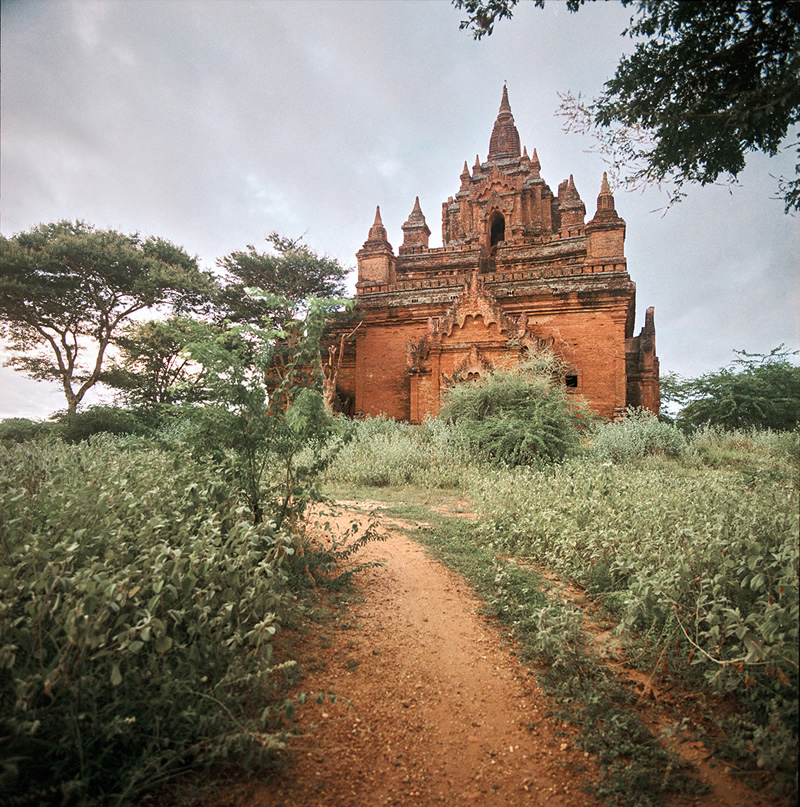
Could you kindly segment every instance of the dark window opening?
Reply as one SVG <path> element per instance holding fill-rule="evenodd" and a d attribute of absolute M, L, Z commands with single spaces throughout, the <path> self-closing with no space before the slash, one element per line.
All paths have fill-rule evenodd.
<path fill-rule="evenodd" d="M 571 388 L 578 388 L 578 375 L 565 375 L 565 383 L 566 387 Z"/>
<path fill-rule="evenodd" d="M 491 247 L 495 246 L 496 244 L 505 240 L 505 222 L 504 217 L 499 213 L 492 222 L 490 235 Z"/>

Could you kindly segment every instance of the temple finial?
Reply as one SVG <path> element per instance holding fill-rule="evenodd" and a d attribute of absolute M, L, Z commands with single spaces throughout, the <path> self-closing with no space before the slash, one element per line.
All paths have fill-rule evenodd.
<path fill-rule="evenodd" d="M 499 112 L 503 113 L 504 112 L 511 114 L 511 109 L 508 97 L 508 92 L 506 83 L 504 84 L 501 102 Z"/>

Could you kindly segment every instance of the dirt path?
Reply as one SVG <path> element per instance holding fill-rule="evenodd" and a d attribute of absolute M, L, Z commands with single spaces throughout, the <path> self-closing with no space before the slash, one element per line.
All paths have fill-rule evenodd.
<path fill-rule="evenodd" d="M 549 706 L 493 625 L 476 611 L 481 605 L 459 577 L 434 560 L 399 529 L 388 529 L 385 542 L 370 544 L 359 556 L 360 560 L 382 559 L 386 564 L 360 575 L 358 585 L 363 598 L 340 624 L 329 630 L 330 640 L 317 638 L 307 650 L 312 664 L 299 688 L 308 692 L 335 692 L 338 700 L 307 704 L 297 714 L 302 735 L 291 741 L 296 763 L 268 784 L 254 783 L 224 803 L 241 807 L 373 807 L 380 805 L 444 805 L 477 804 L 492 807 L 524 805 L 580 805 L 596 803 L 581 789 L 585 780 L 598 777 L 592 760 L 572 745 L 572 730 L 545 715 Z M 743 804 L 741 798 L 719 793 L 690 803 L 708 805 Z M 766 802 L 749 798 L 750 807 Z"/>

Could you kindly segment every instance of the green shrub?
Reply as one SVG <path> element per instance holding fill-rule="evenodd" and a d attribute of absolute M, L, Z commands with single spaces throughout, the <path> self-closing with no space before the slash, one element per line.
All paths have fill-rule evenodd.
<path fill-rule="evenodd" d="M 671 424 L 661 422 L 650 410 L 638 409 L 629 409 L 624 419 L 618 422 L 606 422 L 596 425 L 591 434 L 591 440 L 586 453 L 593 458 L 617 463 L 635 460 L 654 455 L 677 457 L 686 449 L 686 439 L 680 430 Z"/>
<path fill-rule="evenodd" d="M 483 458 L 510 465 L 532 465 L 560 460 L 577 451 L 580 444 L 580 429 L 587 423 L 588 411 L 581 401 L 569 398 L 559 380 L 548 373 L 542 372 L 541 360 L 535 360 L 512 370 L 496 369 L 485 377 L 473 382 L 458 384 L 450 390 L 439 418 L 455 424 L 467 443 Z"/>
<path fill-rule="evenodd" d="M 33 420 L 25 418 L 9 418 L 0 421 L 0 441 L 21 443 L 41 437 L 53 433 L 57 428 L 55 424 Z"/>
<path fill-rule="evenodd" d="M 148 415 L 139 410 L 135 410 L 103 405 L 96 405 L 80 410 L 71 416 L 64 412 L 59 413 L 53 418 L 58 422 L 60 435 L 66 442 L 77 443 L 88 439 L 94 435 L 104 433 L 118 435 L 142 435 L 148 433 L 156 423 L 153 415 Z"/>
<path fill-rule="evenodd" d="M 269 523 L 254 526 L 226 478 L 187 457 L 129 441 L 125 449 L 114 438 L 100 436 L 73 446 L 59 442 L 0 446 L 0 752 L 5 768 L 0 779 L 0 802 L 20 804 L 136 804 L 147 789 L 190 766 L 232 758 L 244 763 L 264 762 L 281 743 L 270 698 L 273 688 L 272 637 L 292 596 L 287 584 L 292 543 Z"/>

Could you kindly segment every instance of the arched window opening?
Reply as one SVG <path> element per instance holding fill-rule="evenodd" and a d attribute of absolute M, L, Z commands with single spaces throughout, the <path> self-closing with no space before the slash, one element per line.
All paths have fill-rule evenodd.
<path fill-rule="evenodd" d="M 497 213 L 492 221 L 490 235 L 490 241 L 491 247 L 494 247 L 496 244 L 505 240 L 505 220 L 502 214 Z"/>

